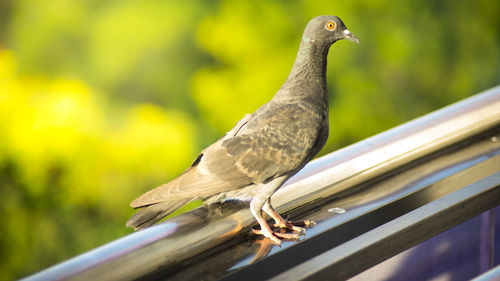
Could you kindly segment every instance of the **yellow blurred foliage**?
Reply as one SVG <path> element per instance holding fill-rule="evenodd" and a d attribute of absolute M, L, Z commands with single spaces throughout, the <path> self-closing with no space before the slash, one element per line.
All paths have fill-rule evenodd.
<path fill-rule="evenodd" d="M 49 170 L 56 165 L 63 165 L 65 169 L 63 179 L 68 189 L 65 198 L 75 203 L 95 199 L 97 194 L 110 195 L 123 189 L 119 182 L 107 177 L 107 173 L 114 174 L 118 173 L 131 180 L 137 177 L 153 177 L 158 179 L 171 177 L 178 171 L 178 167 L 189 162 L 190 158 L 194 153 L 195 127 L 189 117 L 182 113 L 171 110 L 167 111 L 158 106 L 150 104 L 138 104 L 120 111 L 115 118 L 123 119 L 123 122 L 113 122 L 113 118 L 105 110 L 104 101 L 97 98 L 94 91 L 80 81 L 60 79 L 48 80 L 48 79 L 17 76 L 15 72 L 16 61 L 11 51 L 0 51 L 0 69 L 2 86 L 0 90 L 0 126 L 2 159 L 10 158 L 19 168 L 23 181 L 34 195 L 43 193 L 50 174 Z"/>
<path fill-rule="evenodd" d="M 30 200 L 47 200 L 57 202 L 57 209 L 75 209 L 77 213 L 89 208 L 96 208 L 106 216 L 113 219 L 109 223 L 123 228 L 127 216 L 133 211 L 126 204 L 145 190 L 161 184 L 179 173 L 179 167 L 187 166 L 194 154 L 197 147 L 195 127 L 192 120 L 184 113 L 172 110 L 167 110 L 152 104 L 138 104 L 109 111 L 110 106 L 106 100 L 97 96 L 97 92 L 80 81 L 68 79 L 48 79 L 41 77 L 19 76 L 16 71 L 16 58 L 12 51 L 0 49 L 0 167 L 11 167 L 15 174 L 15 182 L 2 187 L 4 196 L 14 196 L 4 208 L 18 213 L 2 221 L 3 227 L 19 230 L 28 225 L 44 234 L 20 243 L 37 247 L 42 242 L 47 249 L 46 239 L 57 239 L 60 235 L 56 221 L 51 221 L 47 215 L 39 216 L 32 210 L 22 215 L 24 209 Z M 22 239 L 26 234 L 20 233 L 16 239 Z"/>
<path fill-rule="evenodd" d="M 284 81 L 291 68 L 301 37 L 293 36 L 296 26 L 301 29 L 300 23 L 296 22 L 280 8 L 280 4 L 267 1 L 221 1 L 219 14 L 207 17 L 201 22 L 197 35 L 197 39 L 199 44 L 217 58 L 220 64 L 214 66 L 202 68 L 195 73 L 192 82 L 192 91 L 194 99 L 206 119 L 221 132 L 228 130 L 247 113 L 251 113 L 264 103 L 270 100 Z M 232 107 L 226 107 L 224 111 L 220 111 L 221 106 L 229 103 Z M 257 10 L 261 14 L 257 20 L 254 15 Z M 234 14 L 234 8 L 240 12 Z"/>

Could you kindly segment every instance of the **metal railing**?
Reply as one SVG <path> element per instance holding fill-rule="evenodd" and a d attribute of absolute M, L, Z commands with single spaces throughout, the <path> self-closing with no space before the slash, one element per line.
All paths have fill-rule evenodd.
<path fill-rule="evenodd" d="M 429 237 L 500 203 L 500 142 L 497 137 L 500 126 L 500 90 L 499 86 L 350 146 L 313 161 L 291 179 L 273 196 L 272 201 L 277 210 L 294 218 L 310 218 L 318 221 L 318 225 L 309 230 L 301 242 L 285 242 L 280 249 L 246 234 L 255 222 L 247 206 L 240 204 L 227 204 L 211 207 L 202 207 L 149 228 L 129 235 L 28 277 L 25 280 L 100 280 L 171 279 L 188 280 L 202 277 L 206 280 L 225 278 L 229 280 L 270 279 L 280 280 L 311 279 L 326 273 L 332 279 L 347 278 L 392 255 L 396 254 Z M 415 235 L 405 235 L 392 247 L 388 247 L 387 239 L 409 231 Z M 346 210 L 346 214 L 336 214 L 334 206 Z M 386 249 L 383 255 L 369 255 L 380 249 Z M 439 226 L 427 227 L 431 221 L 440 221 Z"/>

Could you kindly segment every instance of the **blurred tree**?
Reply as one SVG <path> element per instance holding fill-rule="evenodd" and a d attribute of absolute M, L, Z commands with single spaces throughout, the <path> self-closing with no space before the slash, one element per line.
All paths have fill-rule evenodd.
<path fill-rule="evenodd" d="M 298 1 L 291 5 L 289 1 L 236 1 L 226 0 L 219 3 L 217 12 L 207 17 L 199 27 L 198 38 L 201 46 L 213 55 L 217 62 L 200 70 L 194 75 L 193 86 L 194 99 L 207 120 L 222 132 L 231 126 L 232 122 L 271 98 L 285 78 L 293 62 L 303 27 L 309 19 L 319 14 L 336 14 L 345 19 L 347 27 L 361 39 L 359 47 L 354 49 L 351 42 L 338 42 L 332 47 L 328 69 L 328 84 L 331 97 L 331 134 L 324 153 L 364 138 L 488 88 L 498 83 L 500 55 L 498 30 L 500 26 L 498 18 L 499 4 L 494 1 L 463 1 L 458 4 L 451 1 L 424 2 L 415 0 L 402 2 L 384 0 L 372 1 L 364 0 L 344 2 L 318 1 Z M 237 104 L 221 112 L 218 106 L 224 101 L 229 104 Z"/>
<path fill-rule="evenodd" d="M 367 137 L 498 84 L 500 80 L 500 2 L 494 0 L 462 1 L 391 1 L 385 0 L 323 1 L 265 1 L 261 0 L 179 1 L 138 0 L 116 1 L 96 1 L 48 0 L 44 2 L 0 0 L 0 195 L 0 212 L 4 213 L 0 232 L 0 279 L 8 280 L 24 276 L 129 233 L 123 224 L 133 212 L 127 205 L 137 195 L 176 176 L 192 161 L 198 151 L 218 138 L 245 114 L 251 112 L 270 99 L 285 79 L 293 63 L 303 29 L 308 20 L 319 14 L 339 15 L 362 42 L 358 47 L 347 41 L 337 42 L 331 50 L 327 74 L 331 105 L 331 135 L 323 154 Z"/>
<path fill-rule="evenodd" d="M 46 2 L 20 1 L 12 5 L 11 21 L 4 40 L 8 46 L 16 50 L 20 64 L 21 73 L 39 74 L 57 77 L 61 75 L 85 80 L 105 91 L 113 98 L 127 102 L 157 102 L 194 113 L 195 109 L 185 95 L 189 88 L 189 83 L 178 83 L 188 80 L 192 73 L 206 57 L 194 46 L 193 37 L 205 5 L 202 1 L 159 1 L 155 0 L 111 2 L 95 1 L 50 0 Z"/>
<path fill-rule="evenodd" d="M 120 120 L 111 117 L 105 110 L 111 106 L 107 100 L 96 96 L 96 91 L 75 80 L 19 76 L 15 71 L 16 61 L 11 51 L 0 51 L 0 151 L 1 199 L 0 210 L 5 216 L 2 222 L 0 245 L 2 260 L 0 264 L 0 279 L 11 279 L 26 274 L 130 232 L 124 225 L 125 219 L 133 212 L 126 204 L 143 190 L 165 181 L 181 172 L 183 167 L 189 164 L 198 146 L 196 142 L 196 130 L 192 118 L 181 112 L 169 110 L 150 104 L 114 107 L 113 111 Z"/>

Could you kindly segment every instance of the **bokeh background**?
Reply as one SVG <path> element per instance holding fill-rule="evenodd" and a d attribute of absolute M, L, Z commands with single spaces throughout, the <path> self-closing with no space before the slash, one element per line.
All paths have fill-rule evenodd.
<path fill-rule="evenodd" d="M 123 223 L 133 212 L 128 205 L 137 195 L 174 177 L 190 164 L 199 151 L 230 129 L 244 114 L 250 113 L 270 99 L 286 77 L 294 60 L 304 26 L 314 15 L 337 14 L 361 41 L 359 46 L 347 41 L 334 43 L 329 55 L 328 82 L 331 105 L 331 135 L 322 155 L 494 86 L 500 82 L 500 0 L 388 1 L 384 0 L 318 1 L 258 1 L 254 0 L 190 1 L 139 0 L 135 1 L 65 0 L 28 1 L 0 0 L 0 280 L 8 280 L 25 276 L 130 233 Z"/>

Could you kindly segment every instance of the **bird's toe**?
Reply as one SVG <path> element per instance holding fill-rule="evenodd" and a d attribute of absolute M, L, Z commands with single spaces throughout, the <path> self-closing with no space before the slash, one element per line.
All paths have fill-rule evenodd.
<path fill-rule="evenodd" d="M 310 228 L 315 226 L 317 224 L 313 221 L 309 220 L 306 220 L 302 221 L 293 222 L 289 221 L 284 221 L 280 223 L 275 224 L 272 226 L 287 229 L 301 233 L 305 233 L 306 231 L 305 227 L 306 228 Z"/>
<path fill-rule="evenodd" d="M 306 228 L 311 228 L 316 226 L 316 222 L 311 220 L 303 220 L 305 221 L 294 222 L 293 224 L 296 226 L 302 226 Z"/>
<path fill-rule="evenodd" d="M 271 242 L 279 246 L 281 245 L 281 240 L 276 233 L 275 233 L 271 231 L 267 231 L 259 229 L 253 229 L 252 227 L 252 231 L 254 234 L 261 235 L 271 240 Z"/>
<path fill-rule="evenodd" d="M 299 233 L 289 233 L 273 232 L 273 236 L 274 235 L 282 239 L 296 240 L 300 238 L 301 234 Z"/>

